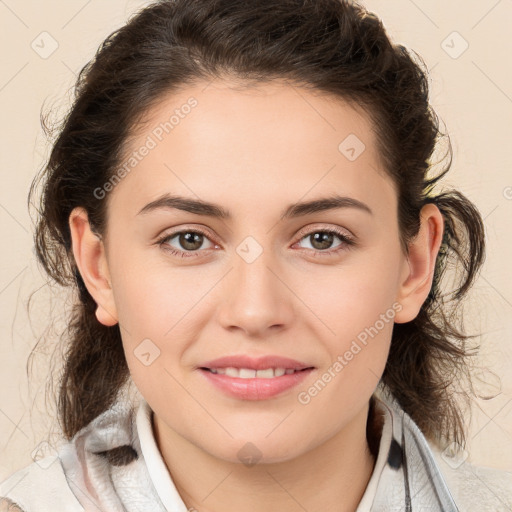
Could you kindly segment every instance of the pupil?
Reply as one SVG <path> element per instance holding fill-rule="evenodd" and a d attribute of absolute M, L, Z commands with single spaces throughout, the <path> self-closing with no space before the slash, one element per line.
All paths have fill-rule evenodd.
<path fill-rule="evenodd" d="M 334 235 L 332 233 L 322 232 L 318 232 L 313 235 L 313 242 L 312 244 L 315 248 L 320 249 L 325 249 L 329 248 L 332 243 L 332 239 Z M 317 244 L 318 246 L 315 245 Z"/>
<path fill-rule="evenodd" d="M 202 241 L 202 235 L 198 233 L 189 233 L 191 232 L 180 235 L 180 243 L 182 247 L 187 249 L 192 250 L 200 248 Z"/>

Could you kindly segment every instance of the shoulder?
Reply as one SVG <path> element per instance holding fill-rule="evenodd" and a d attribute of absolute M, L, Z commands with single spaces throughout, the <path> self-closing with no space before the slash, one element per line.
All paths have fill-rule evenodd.
<path fill-rule="evenodd" d="M 4 510 L 11 512 L 82 512 L 89 509 L 90 502 L 95 504 L 97 510 L 124 510 L 131 506 L 146 506 L 145 510 L 160 511 L 164 510 L 155 491 L 141 450 L 136 423 L 136 409 L 131 402 L 120 400 L 74 435 L 71 440 L 63 442 L 55 451 L 56 455 L 45 457 L 16 472 L 0 485 L 0 512 Z"/>
<path fill-rule="evenodd" d="M 510 512 L 512 508 L 512 472 L 493 468 L 475 465 L 467 461 L 467 452 L 463 452 L 459 455 L 454 456 L 446 450 L 442 451 L 435 444 L 431 447 L 438 466 L 452 494 L 455 501 L 460 507 L 461 512 L 476 510 L 480 512 Z"/>
<path fill-rule="evenodd" d="M 70 512 L 84 512 L 83 508 L 76 499 L 68 484 L 60 459 L 56 456 L 49 456 L 20 469 L 0 484 L 0 512 L 52 512 L 59 510 Z"/>
<path fill-rule="evenodd" d="M 383 394 L 378 397 L 380 406 L 386 405 L 389 409 L 388 422 L 402 454 L 402 462 L 407 469 L 405 477 L 415 502 L 428 503 L 435 500 L 443 504 L 442 510 L 457 510 L 461 512 L 512 512 L 512 472 L 474 465 L 469 461 L 467 452 L 462 450 L 455 452 L 450 448 L 457 446 L 453 443 L 444 450 L 435 440 L 426 438 L 413 420 L 402 408 L 393 395 Z"/>

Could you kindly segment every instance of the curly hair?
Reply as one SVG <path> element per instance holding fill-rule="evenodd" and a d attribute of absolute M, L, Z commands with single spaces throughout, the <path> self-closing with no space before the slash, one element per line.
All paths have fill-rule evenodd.
<path fill-rule="evenodd" d="M 399 44 L 392 43 L 380 19 L 355 2 L 337 0 L 158 0 L 135 14 L 123 27 L 109 35 L 77 77 L 74 102 L 61 122 L 47 162 L 32 184 L 29 201 L 39 183 L 43 184 L 35 236 L 36 254 L 48 275 L 60 285 L 71 287 L 78 292 L 69 323 L 61 338 L 66 342 L 65 362 L 59 386 L 58 409 L 63 432 L 68 439 L 112 404 L 129 377 L 118 326 L 106 327 L 95 319 L 96 304 L 85 287 L 73 257 L 68 219 L 73 208 L 83 206 L 95 231 L 105 233 L 107 203 L 92 192 L 111 178 L 133 129 L 164 95 L 198 82 L 228 76 L 245 85 L 281 80 L 334 95 L 354 105 L 362 106 L 370 117 L 385 170 L 397 187 L 400 240 L 404 253 L 420 228 L 420 209 L 427 203 L 435 203 L 444 217 L 445 230 L 434 273 L 432 288 L 417 317 L 408 323 L 395 324 L 387 363 L 381 380 L 428 438 L 466 442 L 461 405 L 449 385 L 469 377 L 470 337 L 459 324 L 461 300 L 469 290 L 483 262 L 485 251 L 483 220 L 477 209 L 464 195 L 452 189 L 435 194 L 435 186 L 451 167 L 452 151 L 448 136 L 440 131 L 438 118 L 429 103 L 428 73 L 421 57 Z M 432 176 L 434 151 L 441 140 L 447 141 L 449 159 L 440 172 Z M 441 283 L 449 268 L 456 269 L 457 284 L 453 292 L 443 294 Z"/>

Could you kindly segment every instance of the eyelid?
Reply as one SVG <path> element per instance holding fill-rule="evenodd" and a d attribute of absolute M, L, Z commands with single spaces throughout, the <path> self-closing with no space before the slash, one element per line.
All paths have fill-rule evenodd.
<path fill-rule="evenodd" d="M 203 227 L 196 225 L 187 225 L 184 227 L 180 227 L 173 229 L 172 227 L 169 231 L 165 230 L 162 234 L 157 236 L 156 238 L 162 240 L 160 239 L 176 236 L 174 235 L 180 234 L 186 232 L 196 232 L 201 234 L 213 241 L 216 240 L 216 237 L 212 235 L 210 231 Z"/>
<path fill-rule="evenodd" d="M 356 237 L 348 230 L 339 226 L 325 225 L 319 224 L 321 225 L 310 225 L 305 228 L 301 228 L 297 234 L 298 240 L 299 241 L 306 236 L 310 235 L 316 232 L 326 231 L 329 232 L 334 232 L 341 236 L 354 241 Z"/>
<path fill-rule="evenodd" d="M 351 239 L 357 238 L 347 229 L 339 226 L 334 226 L 322 224 L 316 224 L 312 226 L 310 224 L 306 227 L 302 228 L 297 232 L 296 236 L 300 239 L 313 233 L 315 230 L 320 231 L 324 230 L 327 231 L 336 231 Z M 202 234 L 218 244 L 220 243 L 216 239 L 208 230 L 199 226 L 191 225 L 163 234 L 156 238 L 170 237 L 177 234 L 188 231 L 196 231 Z"/>

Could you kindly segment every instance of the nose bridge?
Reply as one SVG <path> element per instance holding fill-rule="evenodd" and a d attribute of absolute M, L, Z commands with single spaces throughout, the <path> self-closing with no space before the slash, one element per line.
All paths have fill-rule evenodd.
<path fill-rule="evenodd" d="M 253 237 L 248 237 L 239 244 L 233 256 L 233 267 L 226 282 L 225 295 L 222 302 L 219 318 L 225 328 L 240 328 L 248 334 L 262 334 L 266 329 L 277 325 L 283 327 L 291 320 L 292 310 L 292 305 L 290 301 L 290 292 L 279 277 L 279 264 L 271 249 L 265 248 Z"/>
<path fill-rule="evenodd" d="M 275 296 L 277 286 L 275 272 L 271 272 L 271 268 L 276 266 L 276 259 L 271 253 L 270 249 L 263 250 L 261 247 L 261 252 L 250 242 L 243 242 L 237 249 L 238 258 L 235 258 L 234 269 L 235 278 L 233 284 L 237 290 L 236 293 L 253 295 L 254 298 L 266 298 L 268 300 Z M 262 294 L 267 296 L 261 297 Z"/>

